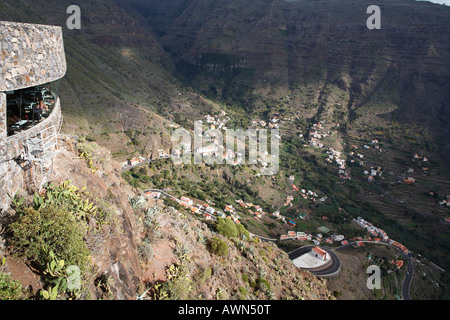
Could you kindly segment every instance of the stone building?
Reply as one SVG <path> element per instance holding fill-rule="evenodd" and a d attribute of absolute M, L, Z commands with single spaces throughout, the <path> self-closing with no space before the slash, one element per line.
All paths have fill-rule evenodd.
<path fill-rule="evenodd" d="M 61 27 L 0 21 L 0 210 L 7 210 L 10 204 L 9 195 L 13 196 L 20 189 L 28 189 L 32 184 L 37 190 L 42 186 L 43 178 L 52 162 L 52 157 L 57 150 L 57 135 L 60 129 L 62 120 L 60 101 L 54 89 L 55 83 L 65 75 L 67 68 Z M 34 109 L 41 99 L 49 111 L 39 122 L 34 117 Z M 28 102 L 29 94 L 34 94 L 35 101 Z"/>

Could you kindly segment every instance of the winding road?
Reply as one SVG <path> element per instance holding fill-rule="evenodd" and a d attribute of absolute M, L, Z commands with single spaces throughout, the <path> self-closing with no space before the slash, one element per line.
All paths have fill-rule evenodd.
<path fill-rule="evenodd" d="M 332 248 L 326 247 L 319 247 L 327 252 L 331 258 L 331 262 L 327 263 L 323 266 L 315 269 L 309 269 L 310 272 L 317 276 L 326 277 L 334 277 L 340 274 L 341 266 L 341 262 L 339 258 Z M 313 248 L 317 245 L 308 245 L 296 249 L 288 253 L 290 259 L 293 260 L 303 255 L 304 254 L 309 252 Z"/>
<path fill-rule="evenodd" d="M 412 260 L 412 254 L 403 252 L 401 249 L 388 243 L 379 242 L 371 241 L 357 241 L 359 242 L 375 244 L 391 246 L 399 250 L 402 254 L 404 258 L 407 262 L 407 273 L 403 282 L 402 289 L 402 299 L 405 300 L 411 300 L 410 295 L 410 288 L 414 271 L 414 264 Z M 336 247 L 336 251 L 340 251 L 353 246 L 357 245 L 357 242 L 352 242 L 337 248 Z"/>
<path fill-rule="evenodd" d="M 159 193 L 163 194 L 163 195 L 173 199 L 176 200 L 177 200 L 179 199 L 171 195 L 164 191 L 157 189 L 148 189 L 143 191 L 141 191 L 145 194 L 151 192 L 155 193 Z"/>

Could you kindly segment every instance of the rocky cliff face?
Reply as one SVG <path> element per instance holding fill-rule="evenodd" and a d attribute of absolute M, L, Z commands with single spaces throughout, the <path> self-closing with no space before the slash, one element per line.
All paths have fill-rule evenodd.
<path fill-rule="evenodd" d="M 110 278 L 111 292 L 116 300 L 132 300 L 136 299 L 142 276 L 141 266 L 137 249 L 137 245 L 141 240 L 136 232 L 137 228 L 133 212 L 128 201 L 128 196 L 133 196 L 136 192 L 120 178 L 121 169 L 120 165 L 111 159 L 111 152 L 101 148 L 95 148 L 94 154 L 95 164 L 99 170 L 94 173 L 86 164 L 84 160 L 77 157 L 77 144 L 75 140 L 67 136 L 62 136 L 60 140 L 60 151 L 55 159 L 54 176 L 53 182 L 57 184 L 70 180 L 72 184 L 80 189 L 84 187 L 95 198 L 100 199 L 112 209 L 114 213 L 109 226 L 102 229 L 101 233 L 91 239 L 89 243 L 94 274 L 94 278 L 104 275 Z M 101 290 L 92 283 L 90 289 L 93 300 L 102 296 Z"/>
<path fill-rule="evenodd" d="M 450 92 L 449 59 L 449 8 L 425 3 L 396 0 L 377 0 L 382 10 L 382 30 L 368 30 L 366 9 L 372 2 L 367 0 L 323 1 L 256 0 L 251 2 L 234 0 L 170 0 L 78 1 L 82 11 L 82 29 L 70 31 L 63 27 L 68 66 L 66 77 L 61 82 L 60 93 L 65 121 L 64 131 L 91 135 L 114 153 L 107 156 L 103 175 L 94 175 L 72 152 L 64 153 L 59 164 L 59 180 L 71 179 L 79 188 L 87 185 L 92 192 L 114 204 L 119 232 L 102 244 L 93 259 L 99 273 L 113 276 L 115 298 L 134 299 L 141 285 L 147 287 L 168 278 L 166 272 L 171 265 L 179 265 L 183 253 L 198 263 L 192 264 L 187 269 L 189 276 L 176 284 L 197 284 L 189 294 L 206 298 L 238 296 L 288 298 L 328 298 L 329 294 L 322 281 L 295 269 L 283 253 L 263 243 L 241 244 L 229 241 L 231 256 L 227 261 L 212 254 L 200 239 L 200 233 L 210 238 L 216 234 L 194 219 L 185 219 L 176 212 L 161 205 L 156 220 L 161 229 L 156 235 L 144 233 L 143 212 L 133 212 L 127 201 L 128 195 L 135 192 L 121 180 L 118 165 L 109 160 L 116 152 L 126 159 L 137 150 L 146 156 L 155 148 L 166 147 L 167 132 L 165 124 L 177 114 L 187 114 L 194 117 L 206 109 L 210 102 L 199 98 L 192 91 L 208 89 L 212 84 L 217 87 L 215 98 L 235 102 L 237 96 L 241 107 L 256 114 L 264 108 L 276 105 L 281 97 L 290 96 L 289 108 L 301 117 L 312 118 L 324 114 L 337 103 L 346 106 L 349 123 L 372 113 L 387 121 L 381 125 L 387 126 L 395 118 L 400 121 L 425 125 L 443 135 L 448 146 L 448 128 Z M 5 0 L 0 3 L 0 20 L 65 25 L 67 17 L 66 10 L 72 1 L 60 1 L 50 4 L 44 0 L 29 1 Z M 142 264 L 139 248 L 150 235 L 154 255 L 149 264 Z M 262 274 L 267 276 L 271 291 L 258 289 L 256 285 Z M 196 86 L 195 90 L 183 86 L 174 74 Z M 138 131 L 149 135 L 135 140 Z M 241 291 L 223 289 L 243 287 Z"/>
<path fill-rule="evenodd" d="M 434 69 L 436 65 L 449 66 L 446 62 L 448 44 L 446 40 L 450 29 L 447 25 L 450 9 L 423 3 L 411 3 L 403 0 L 378 2 L 381 9 L 382 25 L 381 30 L 373 31 L 366 28 L 366 21 L 369 16 L 366 11 L 371 1 L 301 1 L 265 0 L 253 1 L 251 5 L 240 1 L 191 1 L 175 0 L 162 2 L 137 0 L 121 4 L 126 9 L 131 7 L 142 15 L 160 36 L 161 43 L 174 51 L 178 60 L 184 59 L 193 61 L 198 54 L 209 52 L 218 52 L 236 55 L 246 59 L 248 68 L 255 68 L 260 76 L 274 72 L 287 82 L 290 78 L 282 72 L 298 73 L 308 67 L 314 67 L 344 71 L 363 72 L 375 67 L 373 63 L 382 60 L 394 63 L 424 65 Z"/>
<path fill-rule="evenodd" d="M 131 205 L 129 197 L 135 198 L 142 195 L 130 187 L 120 176 L 121 168 L 111 157 L 111 152 L 98 146 L 94 143 L 89 143 L 93 164 L 98 170 L 94 172 L 86 165 L 86 161 L 76 156 L 82 142 L 76 138 L 63 135 L 60 139 L 60 150 L 54 162 L 54 176 L 53 183 L 57 184 L 70 180 L 73 187 L 83 188 L 94 199 L 109 209 L 112 214 L 108 224 L 103 224 L 99 231 L 87 236 L 85 240 L 90 251 L 91 271 L 86 277 L 86 289 L 82 299 L 102 299 L 135 300 L 138 296 L 145 299 L 219 300 L 226 299 L 292 299 L 323 300 L 334 299 L 327 287 L 326 280 L 317 278 L 308 272 L 298 270 L 285 252 L 272 243 L 266 243 L 253 239 L 228 239 L 216 232 L 214 226 L 188 213 L 179 211 L 166 205 L 163 200 L 145 200 L 139 207 Z M 0 258 L 6 257 L 5 270 L 25 287 L 31 285 L 35 294 L 43 285 L 40 278 L 29 270 L 25 261 L 18 257 L 8 256 L 1 237 Z M 211 240 L 218 237 L 228 247 L 226 255 L 219 255 L 211 249 Z M 97 222 L 90 217 L 90 224 L 95 230 Z M 99 279 L 108 279 L 106 284 L 99 285 Z"/>

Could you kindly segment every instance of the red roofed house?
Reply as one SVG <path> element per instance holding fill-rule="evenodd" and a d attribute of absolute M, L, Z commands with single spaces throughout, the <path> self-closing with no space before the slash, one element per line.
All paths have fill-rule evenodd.
<path fill-rule="evenodd" d="M 196 213 L 200 212 L 198 211 L 200 210 L 196 207 L 192 207 L 191 210 L 191 212 Z"/>
<path fill-rule="evenodd" d="M 311 251 L 312 254 L 316 257 L 324 261 L 327 259 L 327 255 L 326 251 L 325 251 L 318 247 L 314 247 Z"/>
<path fill-rule="evenodd" d="M 243 202 L 239 202 L 240 206 L 243 206 L 241 207 L 247 208 L 247 205 Z"/>
<path fill-rule="evenodd" d="M 212 216 L 210 214 L 206 213 L 204 216 L 205 219 L 208 220 L 212 220 Z"/>
<path fill-rule="evenodd" d="M 193 205 L 193 201 L 190 199 L 186 197 L 182 196 L 180 199 L 181 201 L 186 203 L 187 205 L 191 206 Z"/>
<path fill-rule="evenodd" d="M 154 199 L 159 199 L 161 195 L 161 192 L 157 192 L 147 191 L 149 192 L 144 193 L 148 196 L 153 198 Z"/>

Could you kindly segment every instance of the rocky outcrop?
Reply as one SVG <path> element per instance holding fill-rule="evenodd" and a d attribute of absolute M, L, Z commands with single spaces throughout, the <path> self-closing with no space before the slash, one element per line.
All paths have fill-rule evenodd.
<path fill-rule="evenodd" d="M 54 183 L 70 180 L 74 186 L 81 188 L 85 186 L 91 197 L 102 199 L 115 213 L 109 226 L 104 226 L 95 243 L 89 242 L 94 273 L 93 277 L 97 278 L 103 275 L 110 278 L 111 298 L 119 300 L 133 300 L 140 296 L 146 299 L 157 299 L 163 295 L 153 287 L 166 281 L 167 298 L 188 300 L 195 299 L 205 300 L 226 299 L 293 299 L 324 300 L 333 299 L 332 293 L 327 289 L 327 281 L 316 277 L 310 273 L 296 268 L 287 254 L 272 243 L 267 243 L 251 239 L 228 239 L 217 233 L 211 225 L 199 217 L 178 211 L 168 206 L 161 200 L 156 201 L 148 200 L 142 209 L 132 209 L 128 201 L 128 196 L 136 197 L 140 194 L 121 179 L 121 166 L 111 159 L 111 153 L 107 150 L 96 146 L 93 155 L 94 162 L 99 171 L 93 173 L 82 159 L 76 158 L 72 150 L 76 149 L 77 141 L 67 136 L 61 136 L 61 150 L 55 161 L 55 172 Z M 209 243 L 213 237 L 220 237 L 229 247 L 229 254 L 225 258 L 212 252 Z M 91 285 L 91 299 L 105 297 L 99 288 Z M 151 219 L 145 213 L 147 208 L 154 208 L 154 213 Z M 143 243 L 149 250 L 146 255 L 142 256 Z M 173 272 L 178 269 L 180 273 Z"/>
<path fill-rule="evenodd" d="M 121 168 L 119 164 L 112 160 L 110 151 L 99 147 L 95 148 L 94 155 L 95 166 L 100 170 L 94 173 L 82 159 L 77 158 L 76 150 L 76 141 L 68 136 L 62 135 L 60 142 L 61 148 L 55 160 L 53 182 L 57 184 L 66 181 L 70 180 L 75 187 L 81 188 L 85 187 L 91 196 L 105 204 L 113 213 L 110 225 L 103 228 L 101 233 L 87 242 L 91 252 L 91 257 L 94 273 L 94 279 L 103 276 L 110 278 L 109 283 L 114 300 L 132 300 L 136 299 L 142 276 L 140 260 L 138 255 L 137 244 L 140 240 L 133 212 L 128 202 L 128 196 L 136 193 L 121 178 Z M 100 298 L 104 293 L 92 283 L 90 289 L 92 299 Z"/>

